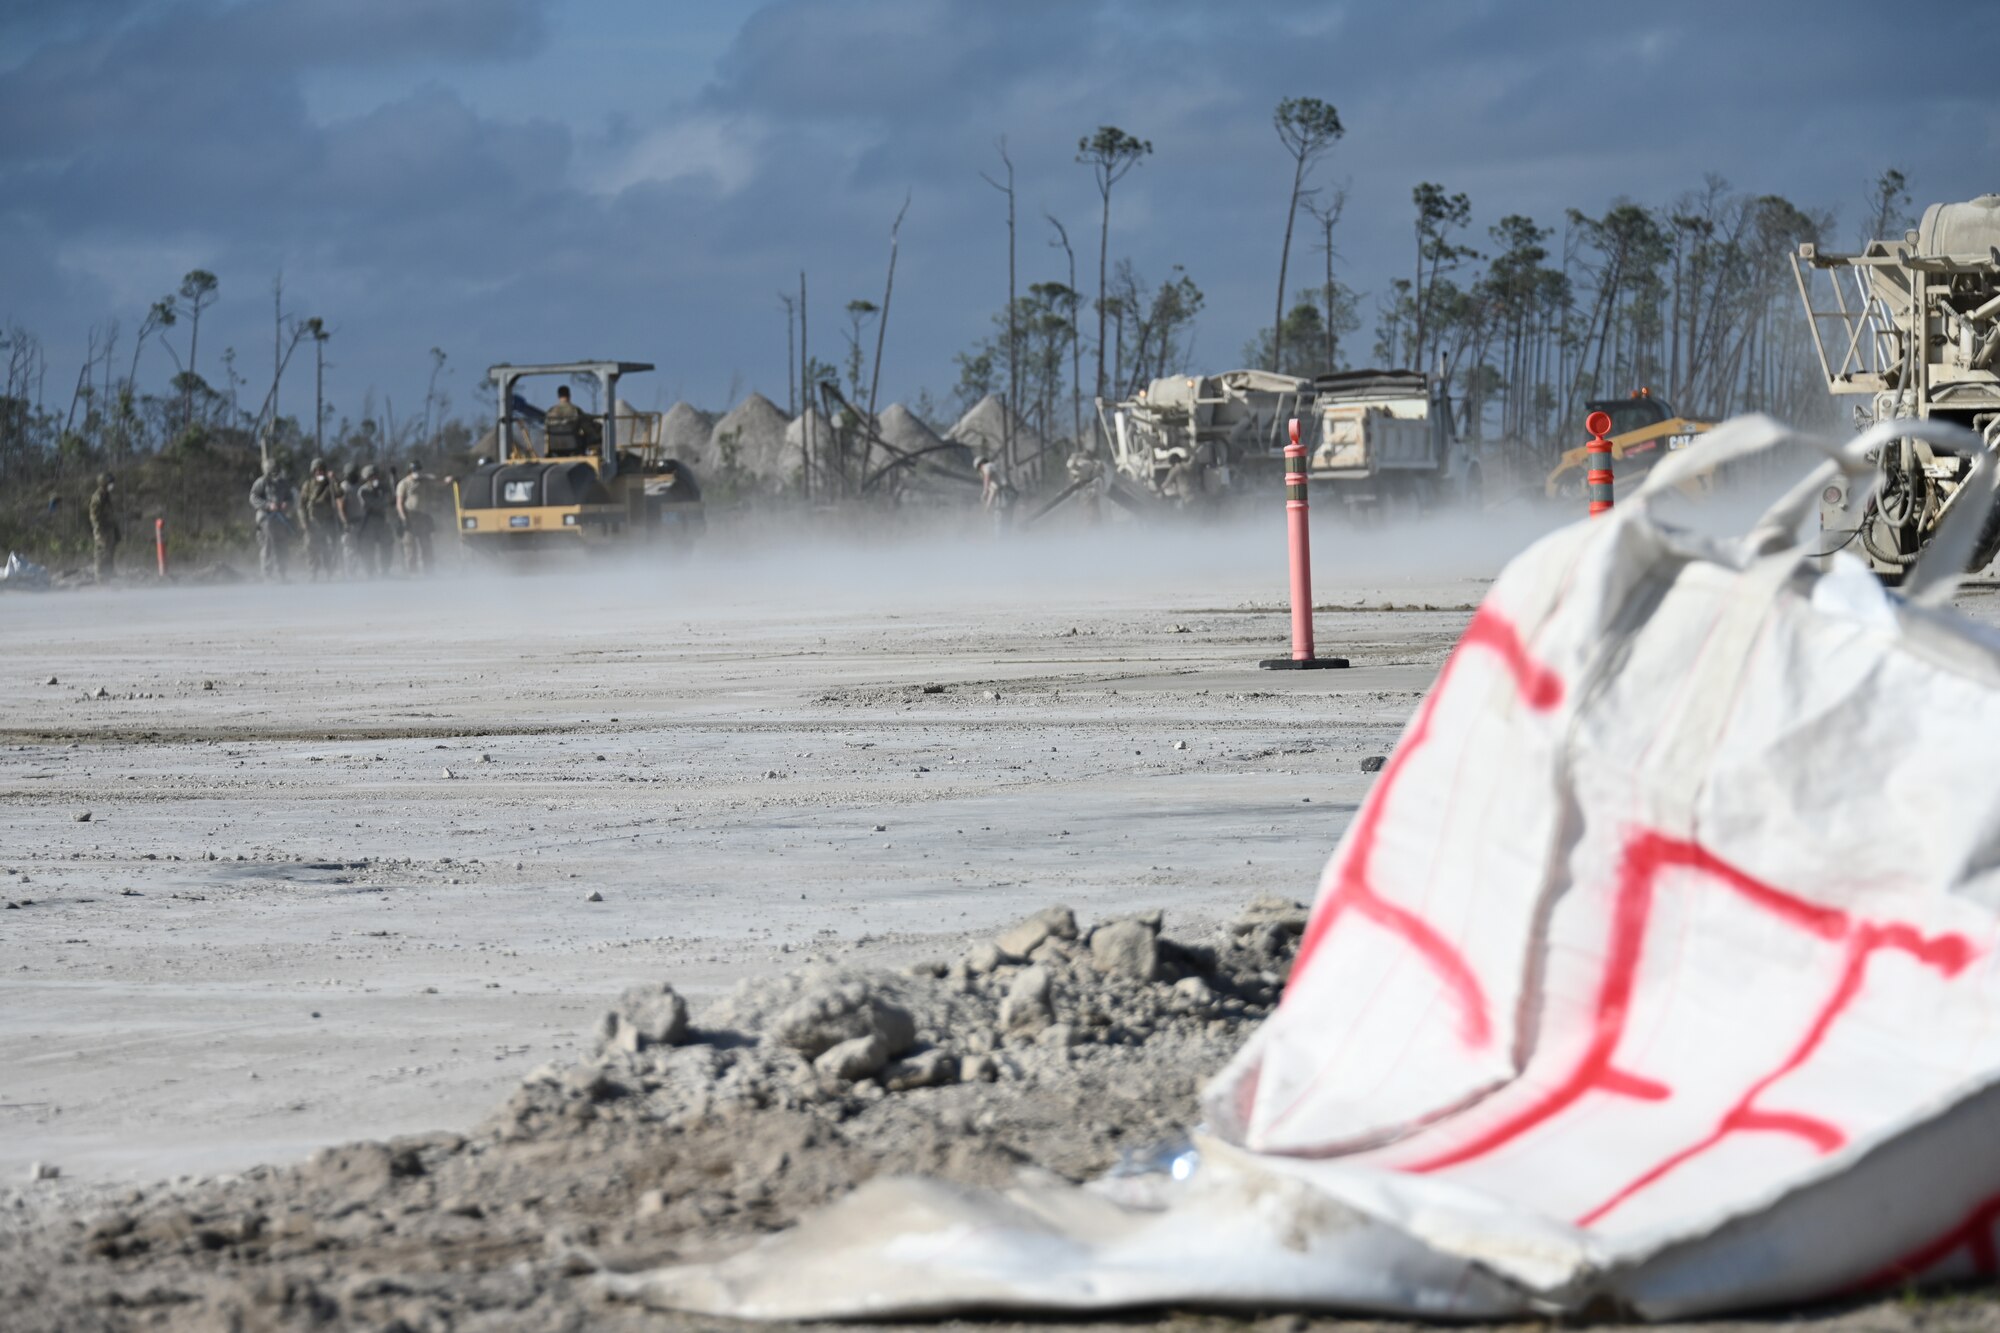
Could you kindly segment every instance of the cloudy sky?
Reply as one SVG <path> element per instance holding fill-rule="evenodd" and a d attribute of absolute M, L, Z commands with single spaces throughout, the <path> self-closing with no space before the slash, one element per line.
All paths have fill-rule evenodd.
<path fill-rule="evenodd" d="M 219 274 L 222 297 L 203 324 L 202 369 L 219 380 L 216 352 L 234 345 L 246 370 L 269 365 L 271 278 L 283 271 L 287 310 L 333 326 L 329 396 L 351 411 L 368 387 L 414 409 L 434 345 L 449 353 L 454 400 L 466 407 L 488 362 L 600 356 L 653 361 L 660 371 L 628 386 L 635 402 L 725 405 L 733 389 L 785 396 L 785 317 L 777 295 L 810 274 L 815 351 L 833 359 L 842 305 L 880 295 L 889 223 L 909 196 L 884 373 L 884 399 L 950 393 L 954 353 L 985 333 L 1006 289 L 1001 199 L 980 180 L 1005 135 L 1020 186 L 1022 282 L 1064 276 L 1044 211 L 1068 225 L 1094 283 L 1095 188 L 1073 159 L 1078 135 L 1111 123 L 1151 140 L 1157 150 L 1115 193 L 1110 247 L 1156 281 L 1178 262 L 1208 294 L 1195 359 L 1220 370 L 1270 317 L 1289 166 L 1268 119 L 1279 97 L 1314 95 L 1337 105 L 1349 132 L 1321 174 L 1349 186 L 1340 276 L 1371 294 L 1408 268 L 1410 188 L 1431 179 L 1472 196 L 1479 230 L 1511 211 L 1557 222 L 1568 206 L 1598 212 L 1619 196 L 1662 203 L 1716 171 L 1739 188 L 1840 211 L 1846 241 L 1870 179 L 1892 164 L 1908 173 L 1919 203 L 2000 189 L 2000 97 L 1991 84 L 2000 3 L 1849 0 L 1682 0 L 1639 7 L 1586 0 L 866 0 L 0 0 L 0 318 L 40 334 L 64 402 L 90 329 L 121 320 L 126 344 L 145 307 L 196 266 Z M 151 351 L 140 377 L 162 383 L 172 365 Z M 294 404 L 311 379 L 295 369 L 284 391 Z M 1293 274 L 1319 263 L 1302 241 Z"/>

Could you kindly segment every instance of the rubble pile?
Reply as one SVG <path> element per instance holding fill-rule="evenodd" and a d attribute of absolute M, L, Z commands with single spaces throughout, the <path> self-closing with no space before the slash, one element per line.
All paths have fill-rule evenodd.
<path fill-rule="evenodd" d="M 974 1185 L 1006 1185 L 1029 1167 L 1085 1180 L 1175 1137 L 1195 1114 L 1195 1093 L 1277 1001 L 1307 915 L 1302 904 L 1264 897 L 1211 939 L 1190 943 L 1167 936 L 1157 911 L 1081 925 L 1067 908 L 1051 907 L 955 958 L 888 972 L 814 961 L 789 975 L 748 981 L 694 1013 L 670 985 L 656 981 L 626 989 L 596 1026 L 592 1053 L 572 1066 L 537 1069 L 489 1123 L 469 1134 L 439 1133 L 328 1148 L 301 1165 L 258 1168 L 237 1176 L 84 1197 L 65 1208 L 0 1210 L 0 1302 L 15 1329 L 162 1327 L 531 1329 L 661 1327 L 660 1316 L 604 1301 L 584 1276 L 604 1269 L 633 1270 L 728 1249 L 791 1223 L 881 1173 L 918 1173 Z"/>
<path fill-rule="evenodd" d="M 1119 917 L 1082 929 L 1067 907 L 1048 908 L 953 961 L 921 963 L 902 972 L 858 971 L 819 961 L 780 977 L 745 981 L 688 1024 L 684 1002 L 667 986 L 634 987 L 600 1021 L 594 1053 L 572 1067 L 545 1066 L 530 1075 L 493 1126 L 502 1138 L 534 1138 L 605 1118 L 680 1128 L 744 1109 L 807 1110 L 839 1101 L 860 1104 L 921 1089 L 1113 1076 L 1123 1067 L 1146 1062 L 1148 1047 L 1171 1043 L 1210 1069 L 1219 1065 L 1275 1003 L 1307 910 L 1298 903 L 1267 897 L 1256 900 L 1221 938 L 1204 944 L 1182 944 L 1165 936 L 1159 911 Z M 1171 1108 L 1176 1117 L 1192 1114 L 1184 1102 Z"/>

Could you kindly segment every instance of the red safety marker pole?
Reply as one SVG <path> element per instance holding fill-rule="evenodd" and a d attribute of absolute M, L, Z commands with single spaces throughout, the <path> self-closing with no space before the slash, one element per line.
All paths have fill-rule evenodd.
<path fill-rule="evenodd" d="M 1300 423 L 1296 417 L 1289 421 L 1289 442 L 1285 450 L 1285 487 L 1290 567 L 1292 649 L 1290 658 L 1262 660 L 1259 664 L 1262 669 L 1307 669 L 1346 668 L 1349 664 L 1345 657 L 1317 658 L 1314 643 L 1306 451 L 1300 442 Z"/>
<path fill-rule="evenodd" d="M 1604 411 L 1594 411 L 1587 417 L 1585 425 L 1591 437 L 1586 446 L 1589 455 L 1586 488 L 1589 500 L 1589 515 L 1594 518 L 1614 509 L 1612 457 L 1612 445 L 1606 437 L 1612 426 L 1611 418 Z"/>
<path fill-rule="evenodd" d="M 156 555 L 159 578 L 165 579 L 168 574 L 168 565 L 165 539 L 164 534 L 164 518 L 160 517 L 155 520 L 156 542 Z"/>

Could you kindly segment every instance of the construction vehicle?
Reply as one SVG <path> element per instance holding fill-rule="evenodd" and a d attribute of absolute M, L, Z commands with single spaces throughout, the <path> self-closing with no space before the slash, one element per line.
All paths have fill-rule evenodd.
<path fill-rule="evenodd" d="M 1252 478 L 1280 486 L 1288 420 L 1307 415 L 1313 395 L 1310 380 L 1258 370 L 1236 370 L 1210 376 L 1179 375 L 1154 379 L 1133 398 L 1112 404 L 1098 398 L 1096 405 L 1117 477 L 1141 492 L 1180 507 L 1220 505 L 1236 487 L 1259 490 Z"/>
<path fill-rule="evenodd" d="M 1873 240 L 1859 253 L 1824 253 L 1813 243 L 1802 244 L 1792 262 L 1814 343 L 1831 394 L 1863 398 L 1853 411 L 1857 429 L 1892 420 L 1948 421 L 1968 428 L 1982 440 L 1984 453 L 2000 449 L 2000 194 L 1988 194 L 1964 203 L 1932 204 L 1902 240 Z M 1917 559 L 1957 500 L 1982 447 L 1957 450 L 1906 437 L 1887 443 L 1870 457 L 1880 476 L 1874 491 L 1842 481 L 1826 488 L 1821 497 L 1821 525 L 1829 550 L 1852 549 L 1892 583 Z M 1983 569 L 2000 550 L 2000 507 L 1996 507 L 1981 528 L 1967 571 Z"/>
<path fill-rule="evenodd" d="M 1096 404 L 1118 478 L 1138 490 L 1181 507 L 1219 505 L 1233 496 L 1264 498 L 1281 486 L 1290 421 L 1297 418 L 1312 480 L 1329 486 L 1334 496 L 1357 508 L 1411 501 L 1421 505 L 1479 493 L 1478 466 L 1455 442 L 1442 380 L 1414 371 L 1361 371 L 1330 373 L 1311 379 L 1258 370 L 1236 370 L 1212 376 L 1175 376 L 1156 379 L 1130 401 Z"/>
<path fill-rule="evenodd" d="M 1605 438 L 1611 444 L 1615 487 L 1638 483 L 1666 454 L 1691 446 L 1698 435 L 1714 429 L 1714 422 L 1687 419 L 1677 414 L 1668 403 L 1643 386 L 1627 398 L 1586 401 L 1585 415 L 1601 411 L 1610 416 L 1612 424 Z M 1585 493 L 1585 477 L 1589 467 L 1587 446 L 1578 446 L 1563 453 L 1545 481 L 1545 495 L 1551 500 L 1581 500 Z M 1712 487 L 1713 474 L 1699 474 L 1684 488 L 1703 494 Z"/>
<path fill-rule="evenodd" d="M 621 376 L 653 370 L 650 364 L 614 360 L 536 365 L 497 364 L 487 370 L 497 394 L 496 457 L 483 461 L 455 486 L 458 534 L 470 549 L 497 553 L 554 547 L 597 551 L 631 543 L 655 543 L 684 552 L 706 527 L 699 486 L 690 469 L 664 454 L 661 413 L 639 413 L 616 397 Z M 594 382 L 603 412 L 560 414 L 554 421 L 515 392 L 522 380 L 543 375 Z"/>
<path fill-rule="evenodd" d="M 1325 373 L 1313 379 L 1313 436 L 1307 441 L 1310 483 L 1326 483 L 1334 496 L 1354 508 L 1409 506 L 1428 508 L 1445 501 L 1478 501 L 1482 491 L 1479 463 L 1455 440 L 1452 412 L 1443 375 L 1428 376 L 1417 370 L 1370 370 Z"/>

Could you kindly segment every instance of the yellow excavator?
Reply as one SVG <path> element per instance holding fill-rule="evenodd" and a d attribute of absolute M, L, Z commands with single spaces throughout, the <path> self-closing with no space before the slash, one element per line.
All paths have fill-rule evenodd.
<path fill-rule="evenodd" d="M 685 552 L 706 527 L 700 490 L 691 468 L 665 455 L 661 413 L 639 413 L 616 397 L 621 376 L 653 370 L 651 364 L 619 361 L 582 361 L 571 363 L 491 366 L 487 377 L 497 392 L 498 411 L 492 436 L 492 452 L 455 486 L 457 528 L 468 550 L 510 552 L 547 549 L 604 550 L 636 543 L 656 543 L 671 551 Z M 522 379 L 549 376 L 595 384 L 600 412 L 544 412 L 515 392 Z"/>
<path fill-rule="evenodd" d="M 1605 437 L 1611 445 L 1615 483 L 1619 488 L 1640 478 L 1668 453 L 1691 446 L 1698 435 L 1713 430 L 1715 423 L 1684 418 L 1675 413 L 1671 406 L 1642 387 L 1626 398 L 1586 402 L 1585 412 L 1605 411 L 1612 419 L 1612 427 Z M 1589 454 L 1586 447 L 1579 446 L 1565 452 L 1545 482 L 1545 495 L 1552 500 L 1580 500 L 1584 497 Z M 1712 486 L 1712 473 L 1703 472 L 1681 489 L 1704 495 Z"/>

